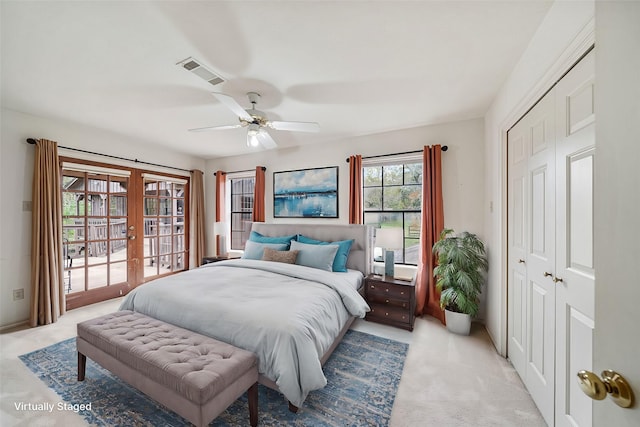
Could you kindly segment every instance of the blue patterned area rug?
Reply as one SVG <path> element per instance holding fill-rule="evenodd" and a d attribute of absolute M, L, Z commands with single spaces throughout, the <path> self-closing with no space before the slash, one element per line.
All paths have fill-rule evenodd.
<path fill-rule="evenodd" d="M 408 348 L 406 344 L 356 331 L 350 329 L 323 368 L 329 384 L 323 389 L 311 392 L 296 415 L 288 411 L 288 405 L 281 394 L 261 385 L 259 389 L 259 426 L 349 427 L 366 426 L 387 426 Z M 90 424 L 101 426 L 186 426 L 190 424 L 184 419 L 125 383 L 89 359 L 87 363 L 85 381 L 77 382 L 77 358 L 75 338 L 73 338 L 19 357 L 48 387 L 53 389 L 67 404 L 74 405 L 91 403 L 91 409 L 78 411 Z M 246 393 L 212 422 L 211 426 L 244 426 L 249 424 Z M 61 402 L 49 402 L 55 406 L 65 405 Z"/>

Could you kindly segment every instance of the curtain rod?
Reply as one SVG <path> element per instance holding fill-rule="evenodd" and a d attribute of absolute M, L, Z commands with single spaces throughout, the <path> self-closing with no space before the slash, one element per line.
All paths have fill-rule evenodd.
<path fill-rule="evenodd" d="M 95 155 L 126 161 L 148 165 L 177 170 L 185 172 L 192 172 L 186 169 L 170 166 L 142 161 L 136 159 L 132 159 L 111 155 L 89 151 L 75 148 L 62 146 L 58 145 L 58 148 L 60 148 L 80 152 Z M 36 144 L 36 140 L 32 138 L 28 138 L 26 142 L 32 145 Z"/>
<path fill-rule="evenodd" d="M 244 173 L 242 172 L 252 172 L 256 170 L 254 169 L 250 169 L 248 170 L 230 171 L 219 171 L 223 174 Z M 263 171 L 266 171 L 266 167 L 263 166 L 261 167 Z M 216 176 L 218 172 L 214 172 L 213 175 Z"/>
<path fill-rule="evenodd" d="M 378 155 L 362 157 L 364 159 L 379 158 L 399 155 L 412 154 L 422 153 L 424 151 L 422 150 L 415 150 L 413 151 L 409 151 L 403 152 L 393 153 Z M 441 151 L 447 151 L 449 147 L 445 145 L 441 147 Z M 349 158 L 347 158 L 345 162 L 349 163 Z"/>

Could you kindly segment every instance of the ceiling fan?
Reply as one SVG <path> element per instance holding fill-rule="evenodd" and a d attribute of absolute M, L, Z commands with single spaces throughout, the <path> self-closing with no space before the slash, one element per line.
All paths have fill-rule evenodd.
<path fill-rule="evenodd" d="M 204 127 L 202 128 L 189 129 L 190 131 L 197 132 L 203 131 L 233 129 L 243 127 L 247 127 L 247 145 L 250 147 L 256 147 L 261 145 L 266 149 L 271 149 L 277 147 L 276 143 L 266 129 L 308 132 L 319 132 L 319 123 L 310 122 L 274 121 L 269 120 L 264 112 L 257 110 L 255 107 L 260 98 L 260 94 L 253 92 L 248 92 L 247 95 L 252 105 L 251 109 L 245 109 L 230 96 L 225 94 L 212 92 L 212 95 L 225 105 L 239 117 L 239 124 Z"/>

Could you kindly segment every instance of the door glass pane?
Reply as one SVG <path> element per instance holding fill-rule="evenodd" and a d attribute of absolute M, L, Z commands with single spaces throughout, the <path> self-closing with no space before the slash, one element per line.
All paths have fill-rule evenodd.
<path fill-rule="evenodd" d="M 160 198 L 159 201 L 159 215 L 164 216 L 171 215 L 172 213 L 171 199 L 165 198 Z"/>
<path fill-rule="evenodd" d="M 84 268 L 72 268 L 74 269 L 64 270 L 64 277 L 65 291 L 67 294 L 84 291 L 85 289 L 85 272 Z"/>
<path fill-rule="evenodd" d="M 147 278 L 158 275 L 158 257 L 153 257 L 145 259 L 144 270 L 144 277 Z"/>
<path fill-rule="evenodd" d="M 67 242 L 81 241 L 85 241 L 84 218 L 70 217 L 63 217 L 63 240 Z"/>
<path fill-rule="evenodd" d="M 113 262 L 127 260 L 127 239 L 116 239 L 118 240 L 112 240 L 109 242 L 110 246 L 109 262 Z"/>
<path fill-rule="evenodd" d="M 127 262 L 117 262 L 115 263 L 111 263 L 109 268 L 110 274 L 109 279 L 110 277 L 110 285 L 125 283 L 127 280 Z"/>
<path fill-rule="evenodd" d="M 127 218 L 109 218 L 109 238 L 114 239 L 126 238 L 127 228 Z"/>
<path fill-rule="evenodd" d="M 97 192 L 106 193 L 107 191 L 107 180 L 104 178 L 92 178 L 94 177 L 88 179 L 88 191 L 93 192 Z"/>
<path fill-rule="evenodd" d="M 119 195 L 112 195 L 109 197 L 110 215 L 115 216 L 127 216 L 127 197 Z"/>
<path fill-rule="evenodd" d="M 88 194 L 86 208 L 87 206 L 87 215 L 92 216 L 107 216 L 106 203 L 106 194 Z"/>
<path fill-rule="evenodd" d="M 158 250 L 157 247 L 157 238 L 150 238 L 148 237 L 144 239 L 144 256 L 147 257 L 151 256 L 156 255 Z"/>
<path fill-rule="evenodd" d="M 93 289 L 106 286 L 108 283 L 108 273 L 109 267 L 106 263 L 101 265 L 87 267 L 88 281 L 88 285 L 89 289 Z"/>

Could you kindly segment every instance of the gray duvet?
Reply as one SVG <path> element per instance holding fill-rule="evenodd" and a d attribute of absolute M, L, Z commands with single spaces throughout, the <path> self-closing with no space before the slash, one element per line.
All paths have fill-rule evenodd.
<path fill-rule="evenodd" d="M 211 264 L 144 284 L 128 294 L 119 309 L 135 311 L 231 344 L 256 353 L 258 357 L 260 373 L 274 381 L 287 399 L 296 406 L 301 406 L 310 391 L 324 387 L 326 382 L 319 359 L 331 345 L 350 316 L 363 317 L 369 308 L 351 282 L 353 275 L 328 272 L 303 266 L 263 261 L 245 260 L 231 260 Z"/>

